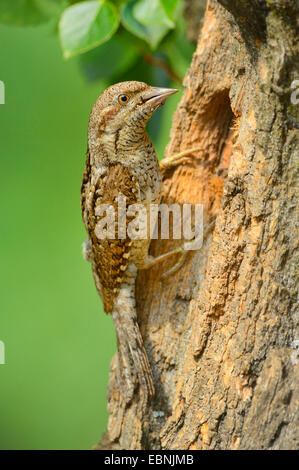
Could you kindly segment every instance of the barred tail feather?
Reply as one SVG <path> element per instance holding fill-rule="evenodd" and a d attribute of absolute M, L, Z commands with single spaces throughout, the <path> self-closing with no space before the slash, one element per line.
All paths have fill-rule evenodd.
<path fill-rule="evenodd" d="M 116 329 L 118 349 L 118 365 L 117 370 L 118 380 L 125 401 L 129 402 L 133 395 L 137 379 L 141 388 L 148 398 L 152 397 L 155 393 L 153 377 L 151 369 L 138 324 L 135 303 L 135 275 L 126 279 L 127 282 L 123 283 L 113 307 L 112 315 Z"/>

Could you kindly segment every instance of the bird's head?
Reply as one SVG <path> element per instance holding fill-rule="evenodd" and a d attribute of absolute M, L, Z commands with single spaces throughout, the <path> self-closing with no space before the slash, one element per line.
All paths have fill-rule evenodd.
<path fill-rule="evenodd" d="M 154 87 L 142 82 L 134 81 L 126 81 L 111 86 L 104 91 L 98 98 L 91 113 L 90 119 L 89 128 L 97 131 L 98 135 L 102 133 L 106 133 L 110 134 L 118 132 L 125 127 L 129 129 L 144 129 L 148 120 L 157 108 L 163 104 L 169 96 L 179 91 L 174 89 Z"/>

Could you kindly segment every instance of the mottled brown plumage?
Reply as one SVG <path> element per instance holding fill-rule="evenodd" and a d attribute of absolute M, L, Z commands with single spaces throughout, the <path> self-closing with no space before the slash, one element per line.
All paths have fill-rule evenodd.
<path fill-rule="evenodd" d="M 118 227 L 116 223 L 116 239 L 99 239 L 97 227 L 101 217 L 97 214 L 102 204 L 114 206 L 116 221 L 118 217 L 116 198 L 121 194 L 126 197 L 127 206 L 132 204 L 141 203 L 148 209 L 151 203 L 159 203 L 161 196 L 161 172 L 155 151 L 146 133 L 145 128 L 148 120 L 153 113 L 175 90 L 152 87 L 144 83 L 132 81 L 117 84 L 110 87 L 101 94 L 95 104 L 91 113 L 88 131 L 88 146 L 86 167 L 83 176 L 81 195 L 82 215 L 88 234 L 88 239 L 85 245 L 86 258 L 91 262 L 96 286 L 103 301 L 106 313 L 111 312 L 116 325 L 119 354 L 119 381 L 126 393 L 125 401 L 129 400 L 133 393 L 137 377 L 142 387 L 148 396 L 153 395 L 154 391 L 153 381 L 147 357 L 138 326 L 135 305 L 135 281 L 137 270 L 148 267 L 152 261 L 148 256 L 149 238 L 145 240 L 132 240 L 127 237 L 119 240 Z"/>

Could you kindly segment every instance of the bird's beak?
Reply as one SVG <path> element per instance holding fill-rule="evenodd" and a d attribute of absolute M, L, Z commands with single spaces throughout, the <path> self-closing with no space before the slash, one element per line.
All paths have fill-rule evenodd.
<path fill-rule="evenodd" d="M 169 96 L 179 91 L 178 89 L 152 87 L 152 89 L 148 92 L 144 93 L 142 97 L 142 100 L 144 103 L 147 102 L 151 104 L 158 105 L 163 104 Z"/>

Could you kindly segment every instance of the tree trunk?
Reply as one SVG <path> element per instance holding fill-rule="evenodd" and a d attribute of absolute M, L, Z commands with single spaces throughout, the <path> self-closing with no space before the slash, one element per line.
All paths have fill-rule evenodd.
<path fill-rule="evenodd" d="M 208 5 L 196 52 L 184 82 L 185 92 L 174 116 L 170 143 L 165 154 L 170 155 L 199 146 L 205 151 L 195 153 L 193 162 L 179 167 L 165 177 L 164 202 L 204 203 L 205 221 L 216 217 L 215 227 L 199 251 L 190 253 L 184 266 L 165 283 L 160 280 L 161 274 L 175 263 L 172 259 L 146 272 L 139 272 L 137 284 L 137 302 L 139 323 L 155 378 L 156 396 L 149 404 L 138 390 L 129 406 L 124 405 L 117 386 L 115 357 L 112 362 L 108 398 L 109 421 L 108 429 L 97 448 L 123 449 L 295 449 L 298 445 L 298 390 L 295 386 L 299 360 L 296 351 L 299 345 L 299 337 L 296 333 L 296 265 L 295 261 L 297 237 L 295 232 L 297 132 L 295 128 L 298 105 L 291 103 L 291 84 L 295 77 L 298 54 L 296 47 L 296 2 L 289 0 L 211 0 Z M 152 242 L 151 253 L 157 255 L 177 245 L 178 241 L 160 241 Z"/>

